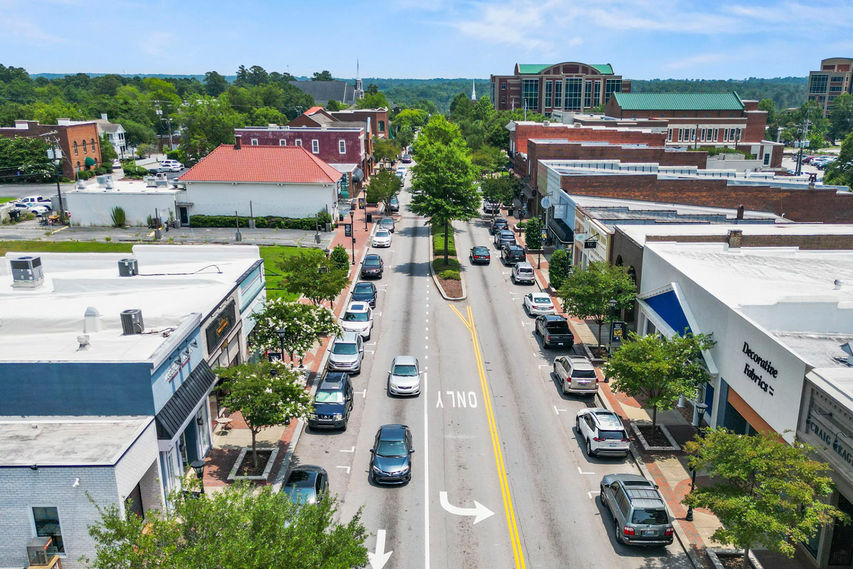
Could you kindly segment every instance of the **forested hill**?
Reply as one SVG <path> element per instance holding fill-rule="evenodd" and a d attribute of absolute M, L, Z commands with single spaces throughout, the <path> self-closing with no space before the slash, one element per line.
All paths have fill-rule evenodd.
<path fill-rule="evenodd" d="M 777 109 L 799 107 L 806 101 L 807 77 L 782 77 L 778 78 L 750 78 L 742 80 L 685 80 L 671 79 L 631 80 L 633 93 L 710 93 L 735 91 L 743 99 L 751 99 L 760 100 L 764 98 L 773 100 Z"/>

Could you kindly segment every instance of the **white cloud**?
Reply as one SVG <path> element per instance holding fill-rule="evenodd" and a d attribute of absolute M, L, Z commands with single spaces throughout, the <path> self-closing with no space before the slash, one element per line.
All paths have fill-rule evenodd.
<path fill-rule="evenodd" d="M 144 35 L 138 45 L 141 52 L 152 57 L 156 57 L 173 56 L 176 51 L 175 40 L 176 37 L 174 33 L 162 31 L 153 31 Z"/>
<path fill-rule="evenodd" d="M 491 43 L 525 47 L 529 49 L 550 52 L 553 47 L 553 43 L 541 37 L 552 23 L 546 17 L 547 13 L 561 4 L 561 0 L 550 0 L 545 2 L 521 2 L 508 5 L 501 5 L 485 2 L 480 2 L 473 5 L 474 14 L 469 14 L 472 17 L 458 18 L 451 25 L 470 37 Z"/>

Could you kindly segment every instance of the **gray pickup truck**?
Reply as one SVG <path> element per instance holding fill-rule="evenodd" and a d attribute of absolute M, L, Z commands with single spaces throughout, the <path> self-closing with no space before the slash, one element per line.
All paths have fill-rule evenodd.
<path fill-rule="evenodd" d="M 535 333 L 542 338 L 542 343 L 544 348 L 550 348 L 556 346 L 571 349 L 574 343 L 574 337 L 570 329 L 567 321 L 565 317 L 557 315 L 550 314 L 548 315 L 541 315 L 536 318 L 535 325 Z"/>

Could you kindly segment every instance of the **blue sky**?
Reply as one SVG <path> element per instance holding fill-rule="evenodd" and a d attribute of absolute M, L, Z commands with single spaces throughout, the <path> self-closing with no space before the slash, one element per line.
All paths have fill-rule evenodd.
<path fill-rule="evenodd" d="M 713 79 L 807 75 L 824 57 L 853 57 L 853 7 L 850 0 L 681 1 L 677 0 L 519 0 L 511 1 L 389 0 L 385 2 L 304 0 L 178 1 L 107 0 L 0 0 L 2 27 L 0 34 L 0 63 L 26 68 L 30 72 L 73 72 L 202 74 L 210 69 L 232 75 L 240 64 L 302 75 L 325 69 L 340 77 L 354 77 L 358 57 L 362 76 L 427 78 L 434 77 L 478 77 L 511 73 L 514 64 L 571 61 L 612 64 L 615 71 L 627 78 L 704 78 Z"/>

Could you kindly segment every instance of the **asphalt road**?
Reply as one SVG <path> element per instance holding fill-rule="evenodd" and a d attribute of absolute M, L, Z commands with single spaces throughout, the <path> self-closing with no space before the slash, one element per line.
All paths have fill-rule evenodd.
<path fill-rule="evenodd" d="M 304 432 L 296 448 L 294 463 L 323 465 L 330 474 L 330 490 L 338 495 L 342 520 L 362 509 L 363 521 L 371 534 L 367 544 L 369 551 L 392 552 L 383 566 L 381 554 L 374 557 L 372 567 L 390 568 L 617 568 L 692 567 L 677 545 L 664 549 L 636 549 L 614 544 L 611 522 L 606 522 L 597 495 L 601 476 L 610 472 L 639 472 L 633 464 L 621 459 L 588 459 L 583 452 L 573 431 L 575 412 L 591 403 L 588 399 L 561 395 L 550 376 L 550 361 L 560 352 L 542 350 L 532 332 L 532 322 L 521 309 L 522 296 L 533 289 L 509 283 L 509 270 L 493 259 L 491 266 L 465 267 L 469 301 L 453 303 L 442 300 L 429 276 L 429 232 L 422 219 L 407 211 L 408 193 L 400 198 L 403 206 L 392 248 L 379 251 L 385 263 L 385 275 L 377 284 L 379 292 L 373 336 L 367 347 L 362 373 L 354 378 L 355 404 L 347 432 Z M 402 487 L 378 487 L 369 480 L 369 453 L 377 428 L 383 423 L 409 424 L 414 437 L 413 480 Z M 419 358 L 423 374 L 421 396 L 409 399 L 391 398 L 386 393 L 387 372 L 394 355 L 411 354 Z M 464 265 L 471 244 L 491 244 L 484 219 L 457 225 L 456 244 Z"/>

